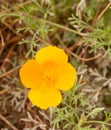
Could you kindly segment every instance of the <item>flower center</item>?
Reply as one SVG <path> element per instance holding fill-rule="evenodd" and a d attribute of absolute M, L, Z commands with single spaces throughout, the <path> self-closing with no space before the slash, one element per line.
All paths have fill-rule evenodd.
<path fill-rule="evenodd" d="M 51 86 L 55 84 L 56 80 L 56 75 L 54 73 L 44 72 L 42 76 L 41 76 L 43 80 L 43 82 L 47 84 L 49 86 Z"/>
<path fill-rule="evenodd" d="M 56 82 L 57 77 L 56 72 L 57 66 L 52 62 L 46 62 L 43 66 L 43 72 L 41 76 L 43 82 L 49 86 L 53 86 Z"/>

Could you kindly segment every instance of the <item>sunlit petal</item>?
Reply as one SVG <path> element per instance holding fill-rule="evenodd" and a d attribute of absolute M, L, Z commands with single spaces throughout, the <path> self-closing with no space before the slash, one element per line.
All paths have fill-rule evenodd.
<path fill-rule="evenodd" d="M 56 83 L 56 88 L 62 90 L 67 90 L 73 87 L 74 83 L 76 79 L 76 70 L 75 69 L 71 64 L 67 63 L 67 64 L 57 69 L 56 74 L 57 72 L 58 76 Z"/>
<path fill-rule="evenodd" d="M 22 67 L 20 70 L 20 75 L 21 81 L 24 85 L 24 86 L 28 88 L 32 88 L 37 87 L 40 83 L 41 68 L 39 64 L 38 65 L 37 61 L 32 59 L 33 60 L 28 60 Z"/>
<path fill-rule="evenodd" d="M 60 104 L 60 103 L 62 99 L 61 93 L 56 89 L 52 87 L 41 86 L 37 88 L 35 88 L 30 90 L 28 96 L 30 100 L 32 103 L 33 104 L 41 108 L 42 109 L 47 109 L 49 107 L 54 107 Z"/>
<path fill-rule="evenodd" d="M 36 55 L 36 60 L 41 64 L 42 64 L 48 61 L 54 62 L 58 64 L 62 64 L 67 63 L 68 59 L 68 57 L 62 49 L 58 48 L 55 46 L 47 46 L 49 47 L 45 47 L 38 51 Z"/>

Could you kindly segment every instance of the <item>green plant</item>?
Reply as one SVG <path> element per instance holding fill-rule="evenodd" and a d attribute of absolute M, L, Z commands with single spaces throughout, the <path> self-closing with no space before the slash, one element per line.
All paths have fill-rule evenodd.
<path fill-rule="evenodd" d="M 4 123 L 0 121 L 0 127 L 10 129 L 11 126 L 9 124 L 15 125 L 19 129 L 39 129 L 68 130 L 110 130 L 111 128 L 110 121 L 111 123 L 111 106 L 110 102 L 111 96 L 111 80 L 110 76 L 111 66 L 111 23 L 110 25 L 111 17 L 110 18 L 111 10 L 111 0 L 81 0 L 77 1 L 73 0 L 28 0 L 27 1 L 23 0 L 10 2 L 9 0 L 1 1 L 0 24 L 1 24 L 0 37 L 1 42 L 0 49 L 0 107 L 1 113 L 7 119 L 4 125 Z M 18 76 L 18 69 L 25 60 L 30 58 L 34 58 L 35 54 L 38 50 L 46 45 L 51 45 L 49 44 L 57 46 L 65 50 L 69 57 L 69 61 L 76 67 L 78 74 L 78 79 L 73 89 L 65 93 L 62 92 L 64 98 L 60 106 L 54 109 L 53 112 L 49 110 L 43 111 L 38 108 L 31 106 L 30 102 L 27 99 L 27 91 L 23 88 Z M 7 125 L 7 120 L 11 122 Z M 10 48 L 13 50 L 9 52 Z"/>

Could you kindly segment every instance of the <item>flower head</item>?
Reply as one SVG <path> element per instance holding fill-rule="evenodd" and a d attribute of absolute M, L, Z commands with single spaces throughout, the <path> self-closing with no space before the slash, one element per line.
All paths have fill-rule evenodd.
<path fill-rule="evenodd" d="M 49 46 L 43 48 L 37 52 L 35 59 L 28 60 L 21 68 L 20 71 L 20 75 L 21 81 L 24 85 L 26 87 L 31 89 L 28 94 L 28 96 L 30 100 L 32 103 L 33 104 L 41 108 L 42 109 L 46 109 L 49 107 L 54 107 L 60 104 L 62 99 L 61 93 L 60 90 L 64 90 L 65 91 L 71 88 L 74 84 L 76 77 L 76 72 L 73 66 L 69 63 L 68 62 L 68 57 L 62 49 L 58 48 L 55 46 Z"/>

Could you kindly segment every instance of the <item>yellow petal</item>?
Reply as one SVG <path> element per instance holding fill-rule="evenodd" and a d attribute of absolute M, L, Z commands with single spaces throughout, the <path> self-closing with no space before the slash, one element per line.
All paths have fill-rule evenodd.
<path fill-rule="evenodd" d="M 75 68 L 70 64 L 68 63 L 63 66 L 59 68 L 58 69 L 56 72 L 58 75 L 58 77 L 56 83 L 56 88 L 62 90 L 66 91 L 67 90 L 73 87 L 74 83 L 76 79 L 76 72 Z"/>
<path fill-rule="evenodd" d="M 40 50 L 37 52 L 36 57 L 37 63 L 38 61 L 41 65 L 42 64 L 49 61 L 53 62 L 57 64 L 62 64 L 67 63 L 68 59 L 68 57 L 62 49 L 58 48 L 55 46 L 47 46 L 49 47 L 45 47 Z"/>
<path fill-rule="evenodd" d="M 20 75 L 21 81 L 24 85 L 25 87 L 29 88 L 33 88 L 38 86 L 40 82 L 41 68 L 39 64 L 38 65 L 37 61 L 32 59 L 33 60 L 29 60 L 21 67 L 20 71 Z"/>
<path fill-rule="evenodd" d="M 52 87 L 40 86 L 37 88 L 31 89 L 29 92 L 28 96 L 33 105 L 35 105 L 41 108 L 42 109 L 46 109 L 50 107 L 54 107 L 60 104 L 60 103 L 62 99 L 61 93 L 59 92 L 60 91 Z"/>

